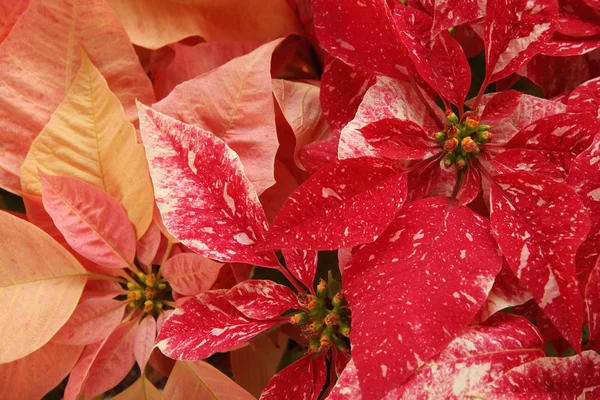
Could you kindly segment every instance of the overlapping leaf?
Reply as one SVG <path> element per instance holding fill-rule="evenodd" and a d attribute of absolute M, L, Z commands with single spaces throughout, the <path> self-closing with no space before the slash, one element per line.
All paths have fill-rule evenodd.
<path fill-rule="evenodd" d="M 47 343 L 68 319 L 74 311 L 87 279 L 85 270 L 71 254 L 44 232 L 24 220 L 0 211 L 0 306 L 3 310 L 0 319 L 0 334 L 4 339 L 0 344 L 0 363 L 6 363 L 27 356 Z"/>
<path fill-rule="evenodd" d="M 19 169 L 33 140 L 42 129 L 62 100 L 73 80 L 81 62 L 80 52 L 83 47 L 107 81 L 109 86 L 122 103 L 130 123 L 138 120 L 134 102 L 136 98 L 145 102 L 151 102 L 153 98 L 151 86 L 141 67 L 124 30 L 108 5 L 102 0 L 37 0 L 27 8 L 0 47 L 0 154 L 0 186 L 12 190 L 19 190 Z"/>
<path fill-rule="evenodd" d="M 63 100 L 51 117 L 48 123 L 33 142 L 21 169 L 21 187 L 24 192 L 40 196 L 42 191 L 38 167 L 51 174 L 75 177 L 96 186 L 117 200 L 125 210 L 135 228 L 137 237 L 141 237 L 147 229 L 152 219 L 153 203 L 153 192 L 143 146 L 137 143 L 135 128 L 126 118 L 118 98 L 111 92 L 99 70 L 93 65 L 87 56 L 83 53 L 81 66 Z"/>
<path fill-rule="evenodd" d="M 54 222 L 72 248 L 85 257 L 107 268 L 123 268 L 133 264 L 136 248 L 135 232 L 124 211 L 116 200 L 112 198 L 96 187 L 75 178 L 53 176 L 40 171 L 42 186 L 44 207 L 51 216 Z"/>
<path fill-rule="evenodd" d="M 590 228 L 590 222 L 587 210 L 573 189 L 565 184 L 557 182 L 541 175 L 517 172 L 496 176 L 491 187 L 491 221 L 494 235 L 510 267 L 553 323 L 575 349 L 580 349 L 581 329 L 583 321 L 583 309 L 575 273 L 575 253 L 585 239 Z"/>
<path fill-rule="evenodd" d="M 175 359 L 194 361 L 200 360 L 220 351 L 226 351 L 249 340 L 258 334 L 281 323 L 285 320 L 281 318 L 264 321 L 251 320 L 229 303 L 224 295 L 224 291 L 210 291 L 190 299 L 172 313 L 163 325 L 157 339 L 157 345 L 164 354 Z"/>
<path fill-rule="evenodd" d="M 225 262 L 243 262 L 266 266 L 277 266 L 273 253 L 256 250 L 254 244 L 262 240 L 267 229 L 267 221 L 254 188 L 246 176 L 239 157 L 226 143 L 209 132 L 195 126 L 185 124 L 140 104 L 141 130 L 155 190 L 156 201 L 167 229 L 180 241 L 198 254 Z"/>
<path fill-rule="evenodd" d="M 274 221 L 266 239 L 267 245 L 272 248 L 290 248 L 320 250 L 354 246 L 363 243 L 371 242 L 387 227 L 406 198 L 406 178 L 393 163 L 375 158 L 363 157 L 354 159 L 340 160 L 323 168 L 313 175 L 290 196 Z"/>
<path fill-rule="evenodd" d="M 170 400 L 204 399 L 209 398 L 217 400 L 252 400 L 254 397 L 236 384 L 224 374 L 209 364 L 202 361 L 192 363 L 190 362 L 180 361 L 176 363 L 163 392 L 163 400 Z"/>
<path fill-rule="evenodd" d="M 260 398 L 262 400 L 276 400 L 287 397 L 292 398 L 300 398 L 308 400 L 317 400 L 322 390 L 327 378 L 327 370 L 324 356 L 317 356 L 315 357 L 311 354 L 307 354 L 299 360 L 288 366 L 276 374 L 265 388 Z"/>
<path fill-rule="evenodd" d="M 172 288 L 179 293 L 185 295 L 196 295 L 210 289 L 217 279 L 223 264 L 198 255 L 193 253 L 182 253 L 169 258 L 166 263 L 161 266 L 161 272 Z"/>
<path fill-rule="evenodd" d="M 229 62 L 203 75 L 181 84 L 164 99 L 154 105 L 154 109 L 188 124 L 193 124 L 225 141 L 229 147 L 238 154 L 248 177 L 259 194 L 275 183 L 273 175 L 273 164 L 277 150 L 277 138 L 271 80 L 271 56 L 274 50 L 283 40 L 279 39 L 263 45 L 247 55 L 235 58 Z"/>
<path fill-rule="evenodd" d="M 292 33 L 301 33 L 302 29 L 292 10 L 284 0 L 248 0 L 241 2 L 233 0 L 208 1 L 204 0 L 184 2 L 165 0 L 108 0 L 108 2 L 119 17 L 134 44 L 151 49 L 156 49 L 190 36 L 201 36 L 207 41 L 230 40 L 247 40 L 266 41 Z"/>
<path fill-rule="evenodd" d="M 468 325 L 484 302 L 502 263 L 496 244 L 490 232 L 489 223 L 465 207 L 453 207 L 447 197 L 433 197 L 406 204 L 392 223 L 377 241 L 362 248 L 354 254 L 344 273 L 344 290 L 352 310 L 352 353 L 362 393 L 367 398 L 383 395 L 405 380 L 430 357 L 438 353 Z M 398 361 L 398 354 L 402 354 L 402 360 Z"/>

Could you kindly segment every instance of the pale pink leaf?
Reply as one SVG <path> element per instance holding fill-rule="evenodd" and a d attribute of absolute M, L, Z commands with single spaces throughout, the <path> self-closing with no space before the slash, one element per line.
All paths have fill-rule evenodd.
<path fill-rule="evenodd" d="M 575 274 L 575 253 L 584 240 L 590 228 L 590 222 L 586 208 L 572 188 L 564 184 L 538 174 L 518 172 L 510 174 L 497 175 L 491 187 L 491 221 L 494 235 L 510 267 L 553 323 L 575 349 L 580 348 L 583 313 L 582 303 Z"/>
<path fill-rule="evenodd" d="M 229 41 L 222 42 L 208 42 L 200 43 L 194 46 L 187 46 L 183 44 L 176 43 L 170 47 L 176 52 L 175 57 L 168 67 L 157 72 L 153 83 L 156 96 L 160 100 L 168 96 L 175 87 L 180 84 L 212 70 L 224 64 L 237 57 L 243 56 L 258 47 L 258 43 L 251 42 Z"/>
<path fill-rule="evenodd" d="M 237 154 L 223 141 L 211 133 L 195 126 L 185 124 L 140 104 L 141 130 L 155 190 L 156 201 L 162 216 L 163 221 L 169 232 L 189 248 L 201 255 L 225 262 L 243 262 L 270 267 L 277 266 L 273 253 L 255 250 L 254 244 L 263 239 L 267 229 L 266 217 L 254 188 L 244 173 L 244 168 Z"/>
<path fill-rule="evenodd" d="M 540 358 L 512 369 L 490 384 L 478 391 L 469 394 L 476 396 L 480 396 L 484 398 L 508 398 L 516 400 L 535 400 L 594 399 L 598 393 L 597 388 L 600 384 L 600 355 L 593 351 L 586 351 L 578 355 L 566 358 L 548 357 Z"/>
<path fill-rule="evenodd" d="M 90 299 L 97 298 L 106 298 L 111 299 L 119 295 L 126 294 L 125 289 L 117 282 L 101 279 L 88 279 L 83 291 L 82 295 L 80 299 L 80 303 Z"/>
<path fill-rule="evenodd" d="M 0 364 L 7 363 L 24 357 L 43 346 L 66 323 L 76 307 L 87 279 L 87 272 L 68 251 L 43 231 L 26 221 L 0 210 L 0 288 L 0 329 Z"/>
<path fill-rule="evenodd" d="M 50 342 L 27 356 L 9 363 L 0 364 L 0 399 L 41 399 L 51 390 L 59 384 L 71 371 L 83 350 L 83 346 L 72 346 L 56 344 Z"/>
<path fill-rule="evenodd" d="M 409 203 L 402 208 L 395 219 L 378 240 L 359 249 L 353 256 L 344 273 L 344 290 L 352 310 L 352 330 L 350 334 L 353 359 L 363 395 L 367 398 L 381 396 L 404 381 L 428 359 L 446 347 L 471 321 L 485 301 L 494 279 L 501 268 L 502 260 L 487 221 L 466 207 L 455 207 L 447 197 L 433 197 Z M 402 360 L 398 361 L 398 354 L 403 354 Z M 395 332 L 391 338 L 388 332 Z"/>
<path fill-rule="evenodd" d="M 486 56 L 486 82 L 490 83 L 505 77 L 516 71 L 535 55 L 544 49 L 544 45 L 551 37 L 555 28 L 555 23 L 558 13 L 557 2 L 550 0 L 534 0 L 530 1 L 510 0 L 488 0 L 485 18 L 485 28 L 484 37 Z"/>
<path fill-rule="evenodd" d="M 157 324 L 155 319 L 151 314 L 142 319 L 135 333 L 135 337 L 133 347 L 133 352 L 138 365 L 143 372 L 150 357 L 153 348 L 157 333 Z"/>
<path fill-rule="evenodd" d="M 0 15 L 3 15 L 3 19 L 0 23 L 0 43 L 4 40 L 20 16 L 25 11 L 29 4 L 29 0 L 3 0 L 0 4 Z"/>
<path fill-rule="evenodd" d="M 326 166 L 313 175 L 291 195 L 274 221 L 266 239 L 267 245 L 272 248 L 291 248 L 321 250 L 355 246 L 359 244 L 373 241 L 389 224 L 404 201 L 406 194 L 406 177 L 393 163 L 375 158 L 364 157 L 354 159 L 340 160 Z"/>
<path fill-rule="evenodd" d="M 471 326 L 449 344 L 447 348 L 420 368 L 416 375 L 399 387 L 387 393 L 385 399 L 421 398 L 429 399 L 467 398 L 470 392 L 477 390 L 496 379 L 511 369 L 544 356 L 544 343 L 538 331 L 530 322 L 523 318 L 506 314 L 498 314 L 484 324 Z"/>
<path fill-rule="evenodd" d="M 224 296 L 234 307 L 248 318 L 259 320 L 266 320 L 276 318 L 285 312 L 291 309 L 301 309 L 298 299 L 292 290 L 286 286 L 281 285 L 269 280 L 247 280 L 238 284 L 226 292 Z"/>
<path fill-rule="evenodd" d="M 170 400 L 211 399 L 218 400 L 253 400 L 254 397 L 217 369 L 204 361 L 192 362 L 179 361 L 175 365 L 163 392 L 163 400 Z"/>
<path fill-rule="evenodd" d="M 278 400 L 284 398 L 289 398 L 311 400 L 316 400 L 318 399 L 327 378 L 327 368 L 324 356 L 314 356 L 310 353 L 301 358 L 280 371 L 273 377 L 260 396 L 260 400 Z"/>
<path fill-rule="evenodd" d="M 310 84 L 299 82 L 294 82 L 280 79 L 273 81 L 273 93 L 278 104 L 286 120 L 292 129 L 295 137 L 294 161 L 298 167 L 302 167 L 297 154 L 302 146 L 313 142 L 328 139 L 330 136 L 329 128 L 325 119 L 319 102 L 320 88 Z"/>
<path fill-rule="evenodd" d="M 162 352 L 170 358 L 193 361 L 201 360 L 217 352 L 226 351 L 249 340 L 260 333 L 274 327 L 285 320 L 281 318 L 267 321 L 260 321 L 250 320 L 225 299 L 223 290 L 206 292 L 196 297 L 191 298 L 184 303 L 169 316 L 163 325 L 157 339 L 157 345 Z"/>
<path fill-rule="evenodd" d="M 20 189 L 20 167 L 33 140 L 49 120 L 51 115 L 63 99 L 81 63 L 81 46 L 85 49 L 91 60 L 106 79 L 110 88 L 122 103 L 129 121 L 133 123 L 137 121 L 135 99 L 149 103 L 153 101 L 152 87 L 142 68 L 126 33 L 111 9 L 103 0 L 39 0 L 32 3 L 21 16 L 0 47 L 0 155 L 0 186 L 12 190 Z"/>
<path fill-rule="evenodd" d="M 136 338 L 135 334 L 138 326 L 138 320 L 134 320 L 120 324 L 104 341 L 89 369 L 84 387 L 86 400 L 88 400 L 116 386 L 127 374 L 135 364 L 134 345 Z"/>
<path fill-rule="evenodd" d="M 193 124 L 204 131 L 208 131 L 225 141 L 229 147 L 238 154 L 246 173 L 259 195 L 275 183 L 273 175 L 273 164 L 277 150 L 277 139 L 270 69 L 272 52 L 282 42 L 282 38 L 263 45 L 247 55 L 235 58 L 229 62 L 207 73 L 179 85 L 164 99 L 153 106 L 158 111 L 188 124 Z"/>
<path fill-rule="evenodd" d="M 172 288 L 181 294 L 186 295 L 196 295 L 209 290 L 216 281 L 223 264 L 193 253 L 182 253 L 170 258 L 165 264 L 161 266 L 161 272 Z"/>
<path fill-rule="evenodd" d="M 119 203 L 100 189 L 77 178 L 53 176 L 40 171 L 44 207 L 71 247 L 79 253 L 94 262 L 108 268 L 122 268 L 133 262 L 136 248 L 136 242 L 135 231 L 125 212 Z"/>
<path fill-rule="evenodd" d="M 81 356 L 71 371 L 64 393 L 64 400 L 77 400 L 82 394 L 87 377 L 91 366 L 96 357 L 106 340 L 86 346 Z"/>
<path fill-rule="evenodd" d="M 88 345 L 103 340 L 118 326 L 121 321 L 126 304 L 121 301 L 114 300 L 110 298 L 92 298 L 79 304 L 70 318 L 67 322 L 56 334 L 52 340 L 55 343 L 77 345 Z"/>
<path fill-rule="evenodd" d="M 151 266 L 152 262 L 158 251 L 162 236 L 160 229 L 155 222 L 152 221 L 148 229 L 138 241 L 136 247 L 136 258 L 141 264 L 147 268 Z M 149 272 L 148 268 L 145 272 Z"/>

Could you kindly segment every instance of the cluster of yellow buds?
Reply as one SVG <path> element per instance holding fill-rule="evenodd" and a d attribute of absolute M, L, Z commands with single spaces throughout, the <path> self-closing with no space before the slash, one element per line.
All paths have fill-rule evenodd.
<path fill-rule="evenodd" d="M 444 163 L 447 168 L 455 164 L 459 170 L 464 169 L 468 164 L 468 160 L 472 157 L 478 155 L 481 151 L 480 146 L 489 142 L 492 139 L 491 126 L 479 123 L 479 119 L 472 113 L 465 113 L 461 121 L 454 112 L 447 112 L 446 117 L 446 125 L 445 129 L 434 134 L 435 140 L 442 145 L 444 149 L 447 153 L 444 159 Z"/>
<path fill-rule="evenodd" d="M 127 297 L 130 307 L 137 307 L 142 308 L 144 312 L 149 313 L 153 311 L 162 309 L 164 305 L 161 301 L 162 295 L 168 287 L 167 283 L 157 279 L 157 276 L 153 273 L 145 274 L 141 272 L 137 276 L 139 283 L 135 282 L 129 282 L 127 285 L 128 290 Z"/>
<path fill-rule="evenodd" d="M 334 346 L 339 350 L 344 352 L 348 350 L 347 339 L 350 333 L 351 319 L 348 304 L 341 290 L 333 295 L 329 295 L 327 284 L 322 278 L 317 286 L 316 295 L 308 295 L 306 301 L 306 311 L 298 312 L 290 317 L 290 323 L 297 325 L 303 325 L 302 331 L 304 336 L 309 340 L 309 348 L 312 353 L 322 353 Z"/>

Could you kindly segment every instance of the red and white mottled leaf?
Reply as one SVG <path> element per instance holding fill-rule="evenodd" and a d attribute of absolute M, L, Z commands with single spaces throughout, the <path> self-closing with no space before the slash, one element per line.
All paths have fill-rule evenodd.
<path fill-rule="evenodd" d="M 151 265 L 158 251 L 162 237 L 160 229 L 156 223 L 152 221 L 148 229 L 138 241 L 136 247 L 136 258 L 143 266 L 147 267 Z"/>
<path fill-rule="evenodd" d="M 600 89 L 600 78 L 595 78 L 584 83 L 570 93 L 567 98 L 567 108 L 569 112 L 590 112 L 596 115 L 600 114 L 598 110 L 600 106 L 600 96 L 598 92 Z"/>
<path fill-rule="evenodd" d="M 208 363 L 201 361 L 193 363 L 183 361 L 179 361 L 175 365 L 164 388 L 163 395 L 164 400 L 214 399 L 215 400 L 253 400 L 254 397 L 234 382 L 227 376 Z"/>
<path fill-rule="evenodd" d="M 492 157 L 492 164 L 495 170 L 500 174 L 504 174 L 521 171 L 531 173 L 541 174 L 551 178 L 559 182 L 564 182 L 566 178 L 568 166 L 575 157 L 573 154 L 561 152 L 554 152 L 542 150 L 524 149 L 505 149 L 504 151 Z"/>
<path fill-rule="evenodd" d="M 343 370 L 331 392 L 328 398 L 330 400 L 363 400 L 362 394 L 356 368 L 353 359 L 350 359 Z"/>
<path fill-rule="evenodd" d="M 334 131 L 331 138 L 327 140 L 308 144 L 301 148 L 298 155 L 301 163 L 306 170 L 311 174 L 313 174 L 326 165 L 338 160 L 339 133 Z"/>
<path fill-rule="evenodd" d="M 446 176 L 451 172 L 443 165 L 444 156 L 442 152 L 437 156 L 418 168 L 416 168 L 408 173 L 408 192 L 407 201 L 417 200 L 430 195 L 439 182 L 442 181 L 442 175 Z M 454 175 L 457 176 L 456 171 L 454 168 Z"/>
<path fill-rule="evenodd" d="M 478 195 L 480 191 L 481 187 L 481 177 L 479 171 L 475 167 L 471 165 L 467 169 L 464 173 L 463 181 L 457 193 L 456 198 L 458 199 L 459 205 L 466 205 L 472 202 Z M 453 179 L 452 182 L 456 182 Z"/>
<path fill-rule="evenodd" d="M 512 91 L 488 94 L 483 96 L 482 104 L 486 106 L 481 119 L 482 123 L 491 125 L 494 136 L 493 143 L 498 144 L 504 143 L 512 138 L 515 134 L 528 126 L 538 120 L 551 115 L 562 113 L 566 112 L 566 106 L 560 102 L 541 98 Z"/>
<path fill-rule="evenodd" d="M 298 167 L 302 167 L 298 157 L 298 151 L 305 145 L 317 141 L 328 139 L 330 136 L 330 132 L 319 102 L 320 94 L 320 88 L 316 86 L 306 83 L 281 80 L 273 80 L 273 94 L 286 120 L 292 129 L 295 137 L 294 161 Z"/>
<path fill-rule="evenodd" d="M 368 399 L 383 395 L 404 381 L 429 358 L 438 353 L 468 325 L 484 302 L 496 275 L 501 270 L 502 260 L 487 221 L 466 207 L 451 206 L 451 199 L 444 197 L 433 197 L 406 204 L 392 223 L 376 242 L 365 246 L 355 253 L 344 275 L 344 290 L 352 310 L 352 354 L 363 395 Z M 398 354 L 403 354 L 402 360 L 398 361 Z"/>
<path fill-rule="evenodd" d="M 249 340 L 260 333 L 274 327 L 285 320 L 281 318 L 267 321 L 257 321 L 249 319 L 225 299 L 224 291 L 209 291 L 188 300 L 171 314 L 164 323 L 157 338 L 157 345 L 162 352 L 169 357 L 174 359 L 194 361 L 203 359 L 217 352 L 226 351 Z"/>
<path fill-rule="evenodd" d="M 586 285 L 584 294 L 589 330 L 589 340 L 590 348 L 595 349 L 600 349 L 600 262 L 597 262 L 590 274 Z"/>
<path fill-rule="evenodd" d="M 142 372 L 143 372 L 152 352 L 157 333 L 157 326 L 155 318 L 149 315 L 142 319 L 135 333 L 133 348 L 135 359 Z"/>
<path fill-rule="evenodd" d="M 592 77 L 592 73 L 588 64 L 587 56 L 583 55 L 568 57 L 556 57 L 537 54 L 523 67 L 517 73 L 526 77 L 540 87 L 544 93 L 545 97 L 552 98 L 575 89 L 578 85 Z M 568 69 L 569 73 L 565 73 Z"/>
<path fill-rule="evenodd" d="M 120 324 L 126 304 L 126 303 L 108 298 L 92 298 L 79 304 L 67 322 L 56 334 L 52 339 L 52 342 L 60 344 L 83 345 L 91 344 L 105 339 Z"/>
<path fill-rule="evenodd" d="M 432 17 L 426 13 L 409 7 L 395 7 L 394 12 L 394 19 L 400 32 L 400 37 L 406 48 L 412 50 L 408 53 L 411 58 L 419 75 L 443 97 L 455 104 L 462 105 L 470 86 L 471 80 L 471 71 L 465 55 L 460 45 L 447 31 L 441 33 L 434 38 L 431 37 Z"/>
<path fill-rule="evenodd" d="M 340 0 L 312 0 L 312 7 L 314 14 L 314 22 L 318 39 L 328 53 L 357 68 L 391 77 L 405 77 L 408 73 L 406 51 L 398 36 L 398 31 L 392 19 L 392 13 L 385 0 L 371 0 L 351 2 Z"/>
<path fill-rule="evenodd" d="M 170 233 L 190 249 L 204 256 L 226 262 L 243 262 L 271 267 L 277 265 L 273 253 L 257 251 L 253 245 L 264 238 L 267 227 L 266 217 L 254 188 L 246 176 L 239 156 L 223 141 L 211 133 L 196 126 L 185 124 L 140 104 L 140 125 L 155 191 L 156 201 L 164 223 Z"/>
<path fill-rule="evenodd" d="M 292 248 L 317 250 L 336 249 L 342 247 L 350 247 L 363 243 L 372 241 L 386 228 L 402 205 L 406 196 L 406 178 L 393 163 L 375 158 L 362 157 L 354 159 L 340 160 L 326 166 L 313 175 L 291 195 L 274 221 L 266 239 L 266 244 L 272 248 Z"/>
<path fill-rule="evenodd" d="M 260 400 L 278 400 L 284 398 L 289 398 L 311 400 L 317 400 L 327 379 L 327 368 L 324 356 L 315 356 L 310 353 L 301 358 L 280 371 L 273 377 L 260 396 Z"/>
<path fill-rule="evenodd" d="M 589 235 L 584 243 L 580 248 L 577 255 L 577 267 L 582 268 L 589 269 L 593 268 L 600 253 L 600 173 L 599 169 L 600 153 L 600 134 L 594 138 L 592 145 L 578 156 L 572 164 L 567 179 L 567 183 L 578 193 L 580 198 L 588 209 L 591 222 L 592 223 Z"/>
<path fill-rule="evenodd" d="M 443 128 L 436 122 L 444 120 L 444 116 L 440 108 L 431 101 L 429 102 L 436 115 L 431 115 L 428 108 L 424 105 L 414 88 L 409 82 L 380 77 L 375 84 L 366 93 L 356 113 L 355 117 L 342 131 L 340 139 L 339 152 L 340 158 L 349 158 L 367 155 L 376 156 L 374 150 L 366 141 L 360 132 L 360 129 L 374 122 L 388 118 L 395 118 L 410 121 L 420 126 L 427 132 L 432 134 Z"/>
<path fill-rule="evenodd" d="M 361 128 L 360 131 L 367 143 L 375 150 L 377 154 L 386 158 L 398 160 L 422 160 L 432 156 L 440 152 L 440 145 L 433 139 L 433 135 L 427 133 L 417 124 L 409 120 L 403 120 L 395 118 L 387 118 L 369 124 Z"/>
<path fill-rule="evenodd" d="M 590 228 L 590 222 L 586 208 L 572 188 L 564 184 L 538 174 L 517 172 L 510 174 L 497 175 L 491 187 L 491 221 L 494 235 L 510 267 L 553 323 L 576 350 L 580 348 L 583 309 L 575 273 L 575 253 L 584 240 Z"/>
<path fill-rule="evenodd" d="M 275 183 L 273 164 L 277 150 L 277 138 L 271 77 L 271 57 L 274 50 L 284 39 L 278 39 L 261 46 L 247 55 L 235 58 L 218 68 L 179 85 L 164 99 L 153 106 L 158 111 L 185 123 L 195 125 L 202 130 L 213 134 L 224 141 L 234 151 L 238 154 L 246 173 L 259 195 Z"/>
<path fill-rule="evenodd" d="M 282 253 L 286 262 L 286 266 L 293 276 L 297 278 L 301 282 L 310 290 L 313 286 L 317 268 L 318 254 L 316 251 L 310 250 L 282 249 Z"/>
<path fill-rule="evenodd" d="M 506 314 L 498 314 L 484 324 L 471 326 L 449 344 L 444 351 L 427 362 L 415 375 L 401 386 L 389 392 L 385 398 L 390 399 L 419 398 L 432 400 L 436 399 L 467 398 L 470 392 L 475 391 L 496 379 L 511 369 L 544 356 L 544 343 L 536 328 L 524 318 Z"/>
<path fill-rule="evenodd" d="M 3 339 L 0 343 L 0 364 L 7 363 L 29 355 L 47 343 L 52 337 L 67 321 L 74 311 L 85 284 L 87 272 L 70 253 L 43 231 L 26 221 L 0 210 L 0 307 L 3 311 L 0 315 L 0 335 Z"/>
<path fill-rule="evenodd" d="M 548 116 L 538 119 L 520 131 L 507 142 L 503 147 L 508 148 L 522 148 L 552 151 L 559 151 L 579 153 L 589 147 L 597 131 L 596 128 L 598 121 L 593 115 L 585 114 L 560 113 Z"/>
<path fill-rule="evenodd" d="M 194 253 L 182 253 L 170 258 L 165 264 L 161 266 L 161 273 L 169 283 L 172 289 L 183 295 L 197 295 L 210 289 L 216 281 L 223 264 L 198 255 Z"/>
<path fill-rule="evenodd" d="M 95 356 L 91 365 L 85 381 L 84 387 L 86 399 L 90 399 L 112 388 L 122 381 L 135 363 L 134 346 L 138 324 L 138 320 L 133 320 L 121 324 L 108 336 Z"/>
<path fill-rule="evenodd" d="M 81 48 L 85 49 L 91 60 L 106 79 L 110 88 L 122 103 L 127 117 L 133 124 L 137 119 L 135 99 L 146 102 L 152 102 L 154 98 L 151 85 L 140 64 L 125 31 L 108 5 L 102 0 L 39 0 L 31 3 L 18 20 L 6 38 L 0 45 L 0 144 L 0 186 L 14 191 L 20 188 L 19 175 L 21 166 L 33 140 L 40 132 L 62 100 L 71 84 L 81 63 Z"/>
<path fill-rule="evenodd" d="M 558 13 L 557 1 L 547 0 L 533 0 L 529 1 L 513 0 L 488 0 L 486 10 L 484 39 L 486 51 L 486 82 L 493 82 L 505 77 L 516 71 L 535 55 L 543 50 L 545 43 L 551 38 L 555 28 L 555 23 Z"/>
<path fill-rule="evenodd" d="M 509 307 L 521 305 L 532 299 L 531 295 L 523 286 L 505 261 L 500 272 L 496 277 L 492 288 L 488 295 L 486 302 L 480 310 L 475 319 L 477 321 L 484 321 L 499 311 Z"/>
<path fill-rule="evenodd" d="M 321 82 L 320 101 L 323 112 L 328 123 L 332 130 L 341 130 L 349 122 L 353 119 L 366 91 L 374 84 L 376 80 L 375 75 L 352 67 L 340 60 L 332 57 L 327 57 L 325 64 Z"/>
<path fill-rule="evenodd" d="M 508 398 L 517 400 L 540 399 L 548 400 L 571 399 L 592 399 L 597 398 L 597 388 L 600 384 L 600 355 L 592 351 L 586 351 L 578 355 L 566 358 L 548 357 L 540 358 L 512 369 L 490 384 L 478 391 L 470 394 L 487 398 Z"/>
<path fill-rule="evenodd" d="M 208 42 L 200 43 L 194 46 L 189 46 L 177 43 L 170 46 L 176 53 L 172 62 L 165 68 L 157 72 L 153 84 L 156 96 L 160 100 L 168 96 L 175 87 L 180 84 L 212 70 L 226 63 L 235 58 L 246 54 L 258 47 L 258 43 L 251 42 L 231 41 L 225 41 L 221 42 Z"/>
<path fill-rule="evenodd" d="M 432 36 L 436 35 L 444 30 L 468 23 L 485 16 L 486 1 L 470 0 L 434 0 L 433 25 L 431 29 Z"/>
<path fill-rule="evenodd" d="M 83 346 L 70 346 L 57 344 L 50 342 L 27 356 L 9 363 L 0 364 L 0 398 L 7 399 L 42 399 L 47 393 L 58 385 L 71 371 L 83 350 Z"/>
<path fill-rule="evenodd" d="M 40 171 L 44 207 L 71 247 L 79 253 L 94 262 L 108 268 L 122 268 L 133 263 L 136 249 L 136 242 L 135 231 L 125 212 L 119 203 L 100 189 L 77 178 L 53 176 Z"/>
<path fill-rule="evenodd" d="M 234 307 L 248 318 L 259 320 L 266 320 L 276 318 L 286 311 L 293 309 L 298 309 L 302 308 L 299 303 L 297 297 L 291 289 L 286 286 L 281 285 L 269 280 L 247 280 L 238 284 L 226 292 L 224 296 Z"/>
<path fill-rule="evenodd" d="M 557 38 L 556 35 L 545 44 L 543 49 L 540 54 L 551 56 L 562 57 L 583 55 L 591 52 L 596 49 L 600 48 L 600 40 L 593 38 L 575 38 L 563 37 Z"/>

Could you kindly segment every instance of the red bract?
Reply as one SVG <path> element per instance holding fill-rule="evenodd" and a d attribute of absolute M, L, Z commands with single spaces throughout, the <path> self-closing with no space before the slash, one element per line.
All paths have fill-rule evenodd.
<path fill-rule="evenodd" d="M 439 352 L 464 329 L 473 318 L 485 300 L 494 278 L 501 268 L 502 261 L 489 229 L 489 223 L 465 207 L 454 207 L 447 198 L 429 198 L 407 204 L 377 241 L 358 250 L 353 256 L 345 271 L 344 278 L 347 297 L 353 313 L 352 352 L 362 392 L 369 398 L 380 396 L 408 378 L 426 360 Z M 397 361 L 398 354 L 404 355 L 401 362 Z"/>

